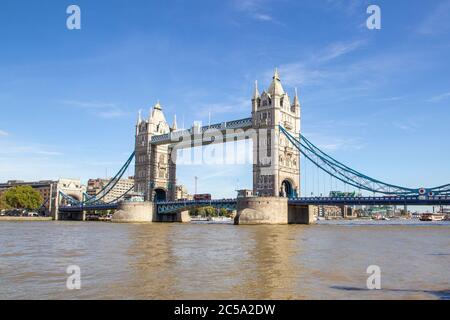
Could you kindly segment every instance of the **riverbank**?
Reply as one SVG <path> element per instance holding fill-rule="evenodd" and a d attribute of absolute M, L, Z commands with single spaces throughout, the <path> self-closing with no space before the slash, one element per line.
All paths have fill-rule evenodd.
<path fill-rule="evenodd" d="M 23 217 L 5 216 L 0 216 L 0 222 L 4 221 L 15 222 L 30 222 L 49 221 L 53 221 L 53 218 L 51 217 Z"/>

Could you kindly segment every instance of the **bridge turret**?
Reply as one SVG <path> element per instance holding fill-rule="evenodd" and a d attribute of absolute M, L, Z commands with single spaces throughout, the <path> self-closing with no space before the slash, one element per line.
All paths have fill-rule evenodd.
<path fill-rule="evenodd" d="M 172 132 L 175 131 L 179 130 L 178 129 L 177 122 L 177 118 L 175 114 L 173 118 L 173 123 L 171 129 Z"/>
<path fill-rule="evenodd" d="M 153 108 L 149 120 L 149 133 L 154 135 L 158 135 L 165 134 L 170 132 L 170 127 L 166 120 L 165 115 L 164 117 L 163 109 L 159 101 L 158 101 Z"/>
<path fill-rule="evenodd" d="M 258 88 L 258 83 L 256 79 L 255 82 L 255 86 L 252 101 L 252 113 L 255 113 L 260 105 L 260 102 L 261 100 Z"/>
<path fill-rule="evenodd" d="M 150 111 L 148 121 L 142 120 L 136 131 L 135 162 L 135 192 L 144 194 L 145 200 L 150 201 L 154 200 L 155 192 L 162 199 L 174 199 L 176 180 L 176 164 L 171 162 L 171 151 L 168 145 L 160 145 L 152 144 L 152 139 L 154 136 L 163 135 L 175 130 L 177 126 L 175 117 L 173 127 L 168 124 L 164 115 L 162 107 L 159 100 Z"/>
<path fill-rule="evenodd" d="M 278 95 L 281 96 L 285 94 L 284 88 L 283 88 L 279 74 L 278 70 L 276 67 L 272 81 L 268 90 L 268 93 L 272 96 Z"/>
<path fill-rule="evenodd" d="M 287 130 L 297 137 L 300 132 L 299 119 L 300 109 L 298 99 L 294 97 L 294 103 L 291 104 L 289 96 L 283 88 L 278 70 L 276 69 L 273 76 L 272 81 L 267 91 L 263 91 L 260 98 L 260 104 L 257 109 L 253 108 L 252 116 L 254 129 L 257 129 L 257 140 L 253 143 L 256 162 L 253 169 L 253 187 L 255 195 L 264 196 L 271 196 L 275 197 L 286 196 L 292 197 L 298 194 L 300 182 L 299 175 L 299 164 L 300 158 L 298 150 L 294 150 L 285 137 L 280 136 L 279 127 L 280 123 Z"/>
<path fill-rule="evenodd" d="M 292 109 L 293 112 L 297 114 L 297 111 L 299 115 L 300 104 L 298 96 L 298 91 L 296 87 L 295 89 L 295 95 L 293 104 L 291 109 Z"/>
<path fill-rule="evenodd" d="M 138 116 L 137 125 L 139 125 L 142 121 L 142 111 L 141 108 L 138 112 Z"/>
<path fill-rule="evenodd" d="M 138 118 L 136 124 L 136 134 L 135 132 L 136 136 L 140 133 L 139 132 L 140 126 L 143 120 L 142 119 L 142 110 L 139 110 L 138 114 Z"/>

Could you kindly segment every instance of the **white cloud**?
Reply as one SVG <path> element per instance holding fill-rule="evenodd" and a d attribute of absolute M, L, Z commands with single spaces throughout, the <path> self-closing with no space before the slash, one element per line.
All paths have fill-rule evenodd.
<path fill-rule="evenodd" d="M 325 48 L 317 50 L 311 54 L 309 58 L 305 58 L 300 61 L 281 65 L 279 69 L 282 77 L 282 81 L 289 86 L 319 85 L 331 79 L 333 82 L 340 81 L 347 82 L 349 76 L 362 73 L 365 66 L 355 63 L 335 65 L 329 65 L 333 60 L 356 51 L 367 43 L 365 40 L 355 40 L 348 42 L 336 42 L 332 43 Z M 273 71 L 271 70 L 266 72 L 265 77 L 271 77 Z"/>
<path fill-rule="evenodd" d="M 203 119 L 207 118 L 211 111 L 211 116 L 222 114 L 234 114 L 249 110 L 251 107 L 251 97 L 241 97 L 239 98 L 231 98 L 227 101 L 220 103 L 199 103 L 195 116 Z M 212 123 L 218 122 L 212 119 Z"/>
<path fill-rule="evenodd" d="M 434 102 L 434 103 L 443 101 L 444 100 L 450 98 L 450 92 L 446 92 L 448 93 L 445 93 L 431 97 L 432 98 L 428 99 L 428 102 Z"/>
<path fill-rule="evenodd" d="M 414 62 L 424 58 L 424 54 L 418 51 L 413 52 L 404 50 L 379 54 L 371 56 L 359 55 L 354 59 L 346 59 L 337 63 L 336 58 L 351 54 L 364 46 L 367 42 L 363 40 L 357 40 L 345 43 L 332 43 L 324 49 L 319 49 L 300 57 L 295 61 L 282 65 L 279 68 L 283 84 L 293 87 L 314 87 L 313 93 L 319 100 L 325 96 L 319 89 L 325 90 L 329 93 L 333 93 L 333 99 L 355 97 L 355 93 L 368 95 L 379 94 L 380 90 L 374 91 L 392 80 L 393 75 L 398 76 L 407 71 L 411 73 L 411 68 L 425 68 L 424 64 L 418 65 Z M 267 70 L 264 75 L 265 79 L 273 74 L 273 70 Z M 327 99 L 332 98 L 327 95 Z"/>
<path fill-rule="evenodd" d="M 267 7 L 269 0 L 235 0 L 234 4 L 236 9 L 247 14 L 253 19 L 265 22 L 275 22 L 275 20 L 272 16 L 267 13 Z"/>
<path fill-rule="evenodd" d="M 418 126 L 416 122 L 411 120 L 407 121 L 401 121 L 393 122 L 394 127 L 395 127 L 403 131 L 409 131 L 407 132 L 416 131 L 418 127 Z"/>
<path fill-rule="evenodd" d="M 8 136 L 9 134 L 9 133 L 3 130 L 0 130 L 0 137 L 4 136 Z"/>
<path fill-rule="evenodd" d="M 405 97 L 403 96 L 392 96 L 394 97 L 378 98 L 373 100 L 373 101 L 380 102 L 386 102 L 399 101 L 405 99 Z"/>
<path fill-rule="evenodd" d="M 352 150 L 359 150 L 364 149 L 365 145 L 362 141 L 362 139 L 357 137 L 347 138 L 340 137 L 314 133 L 305 133 L 305 137 L 309 139 L 314 141 L 315 145 L 320 149 L 325 152 L 332 152 Z"/>
<path fill-rule="evenodd" d="M 14 145 L 5 143 L 0 145 L 0 155 L 5 155 L 9 156 L 16 155 L 29 155 L 52 156 L 59 156 L 63 153 L 53 150 L 47 146 L 34 144 L 28 145 Z"/>
<path fill-rule="evenodd" d="M 354 15 L 359 15 L 361 11 L 361 8 L 368 5 L 368 1 L 364 0 L 326 0 L 325 5 L 325 7 L 329 10 L 334 10 L 332 11 L 338 10 L 345 13 L 345 14 L 353 16 Z"/>
<path fill-rule="evenodd" d="M 260 13 L 256 13 L 254 15 L 253 13 L 253 17 L 257 20 L 264 21 L 271 21 L 274 19 L 269 15 Z"/>
<path fill-rule="evenodd" d="M 102 102 L 96 101 L 86 101 L 68 100 L 64 100 L 60 103 L 78 108 L 86 110 L 91 113 L 99 117 L 108 119 L 113 118 L 117 118 L 122 117 L 128 115 L 122 108 L 113 103 Z"/>
<path fill-rule="evenodd" d="M 416 30 L 418 34 L 425 35 L 433 35 L 442 34 L 450 30 L 450 0 L 446 0 L 438 4 L 434 9 L 425 19 L 419 26 Z"/>
<path fill-rule="evenodd" d="M 367 43 L 365 40 L 356 40 L 349 42 L 339 42 L 333 43 L 327 47 L 324 51 L 317 56 L 316 59 L 321 62 L 327 62 L 352 52 L 360 48 Z"/>

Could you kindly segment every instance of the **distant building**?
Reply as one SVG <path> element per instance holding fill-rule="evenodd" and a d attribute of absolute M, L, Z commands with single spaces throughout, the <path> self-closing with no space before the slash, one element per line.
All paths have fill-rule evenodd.
<path fill-rule="evenodd" d="M 109 202 L 113 201 L 118 198 L 119 198 L 127 192 L 134 187 L 134 177 L 129 177 L 126 179 L 120 179 L 115 185 L 111 191 L 105 195 L 102 199 L 103 202 Z M 88 180 L 87 189 L 86 193 L 90 196 L 97 196 L 97 195 L 101 196 L 101 192 L 104 187 L 107 186 L 111 179 L 106 179 L 99 178 L 93 179 Z"/>
<path fill-rule="evenodd" d="M 243 189 L 241 190 L 237 190 L 237 197 L 239 198 L 243 198 L 252 197 L 253 195 L 253 190 L 247 189 Z"/>
<path fill-rule="evenodd" d="M 176 188 L 176 200 L 193 200 L 193 196 L 189 194 L 187 188 L 183 185 L 177 185 Z"/>
<path fill-rule="evenodd" d="M 51 213 L 54 214 L 58 205 L 60 191 L 78 200 L 83 200 L 83 193 L 86 192 L 86 186 L 82 185 L 81 181 L 77 179 L 68 179 L 62 178 L 58 180 L 46 180 L 30 182 L 27 182 L 19 180 L 11 180 L 5 183 L 0 183 L 0 195 L 5 192 L 10 188 L 17 186 L 30 186 L 41 194 L 43 201 L 43 207 L 47 215 Z"/>
<path fill-rule="evenodd" d="M 352 207 L 348 206 L 317 206 L 317 213 L 319 217 L 323 217 L 327 219 L 352 219 L 357 217 L 356 212 Z"/>

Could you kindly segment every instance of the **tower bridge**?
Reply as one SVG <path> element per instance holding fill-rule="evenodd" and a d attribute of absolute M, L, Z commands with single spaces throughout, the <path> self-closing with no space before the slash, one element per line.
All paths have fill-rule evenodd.
<path fill-rule="evenodd" d="M 384 205 L 388 204 L 417 205 L 450 205 L 450 184 L 432 188 L 409 188 L 387 183 L 370 177 L 347 166 L 328 155 L 301 134 L 301 107 L 296 89 L 292 99 L 282 86 L 278 71 L 276 70 L 269 88 L 260 94 L 257 81 L 251 101 L 251 117 L 204 126 L 195 125 L 188 130 L 178 130 L 175 117 L 171 126 L 167 121 L 161 103 L 157 103 L 150 112 L 148 118 L 144 119 L 140 111 L 136 125 L 134 152 L 112 180 L 94 197 L 87 197 L 80 201 L 62 193 L 60 198 L 70 205 L 59 207 L 59 212 L 83 212 L 87 210 L 118 209 L 117 220 L 130 221 L 178 221 L 183 218 L 179 213 L 190 208 L 207 204 L 217 207 L 237 209 L 236 223 L 258 224 L 263 223 L 309 223 L 313 220 L 311 206 L 322 205 Z M 252 140 L 253 150 L 253 197 L 207 201 L 177 201 L 176 194 L 177 150 L 244 139 Z M 301 156 L 303 160 L 311 163 L 334 179 L 353 188 L 375 194 L 371 197 L 338 198 L 326 197 L 302 197 L 300 193 L 300 180 Z M 110 192 L 134 159 L 135 161 L 135 184 L 133 190 L 128 191 L 143 196 L 144 201 L 120 206 L 119 199 L 106 204 L 101 200 Z M 176 218 L 166 218 L 172 215 Z"/>

